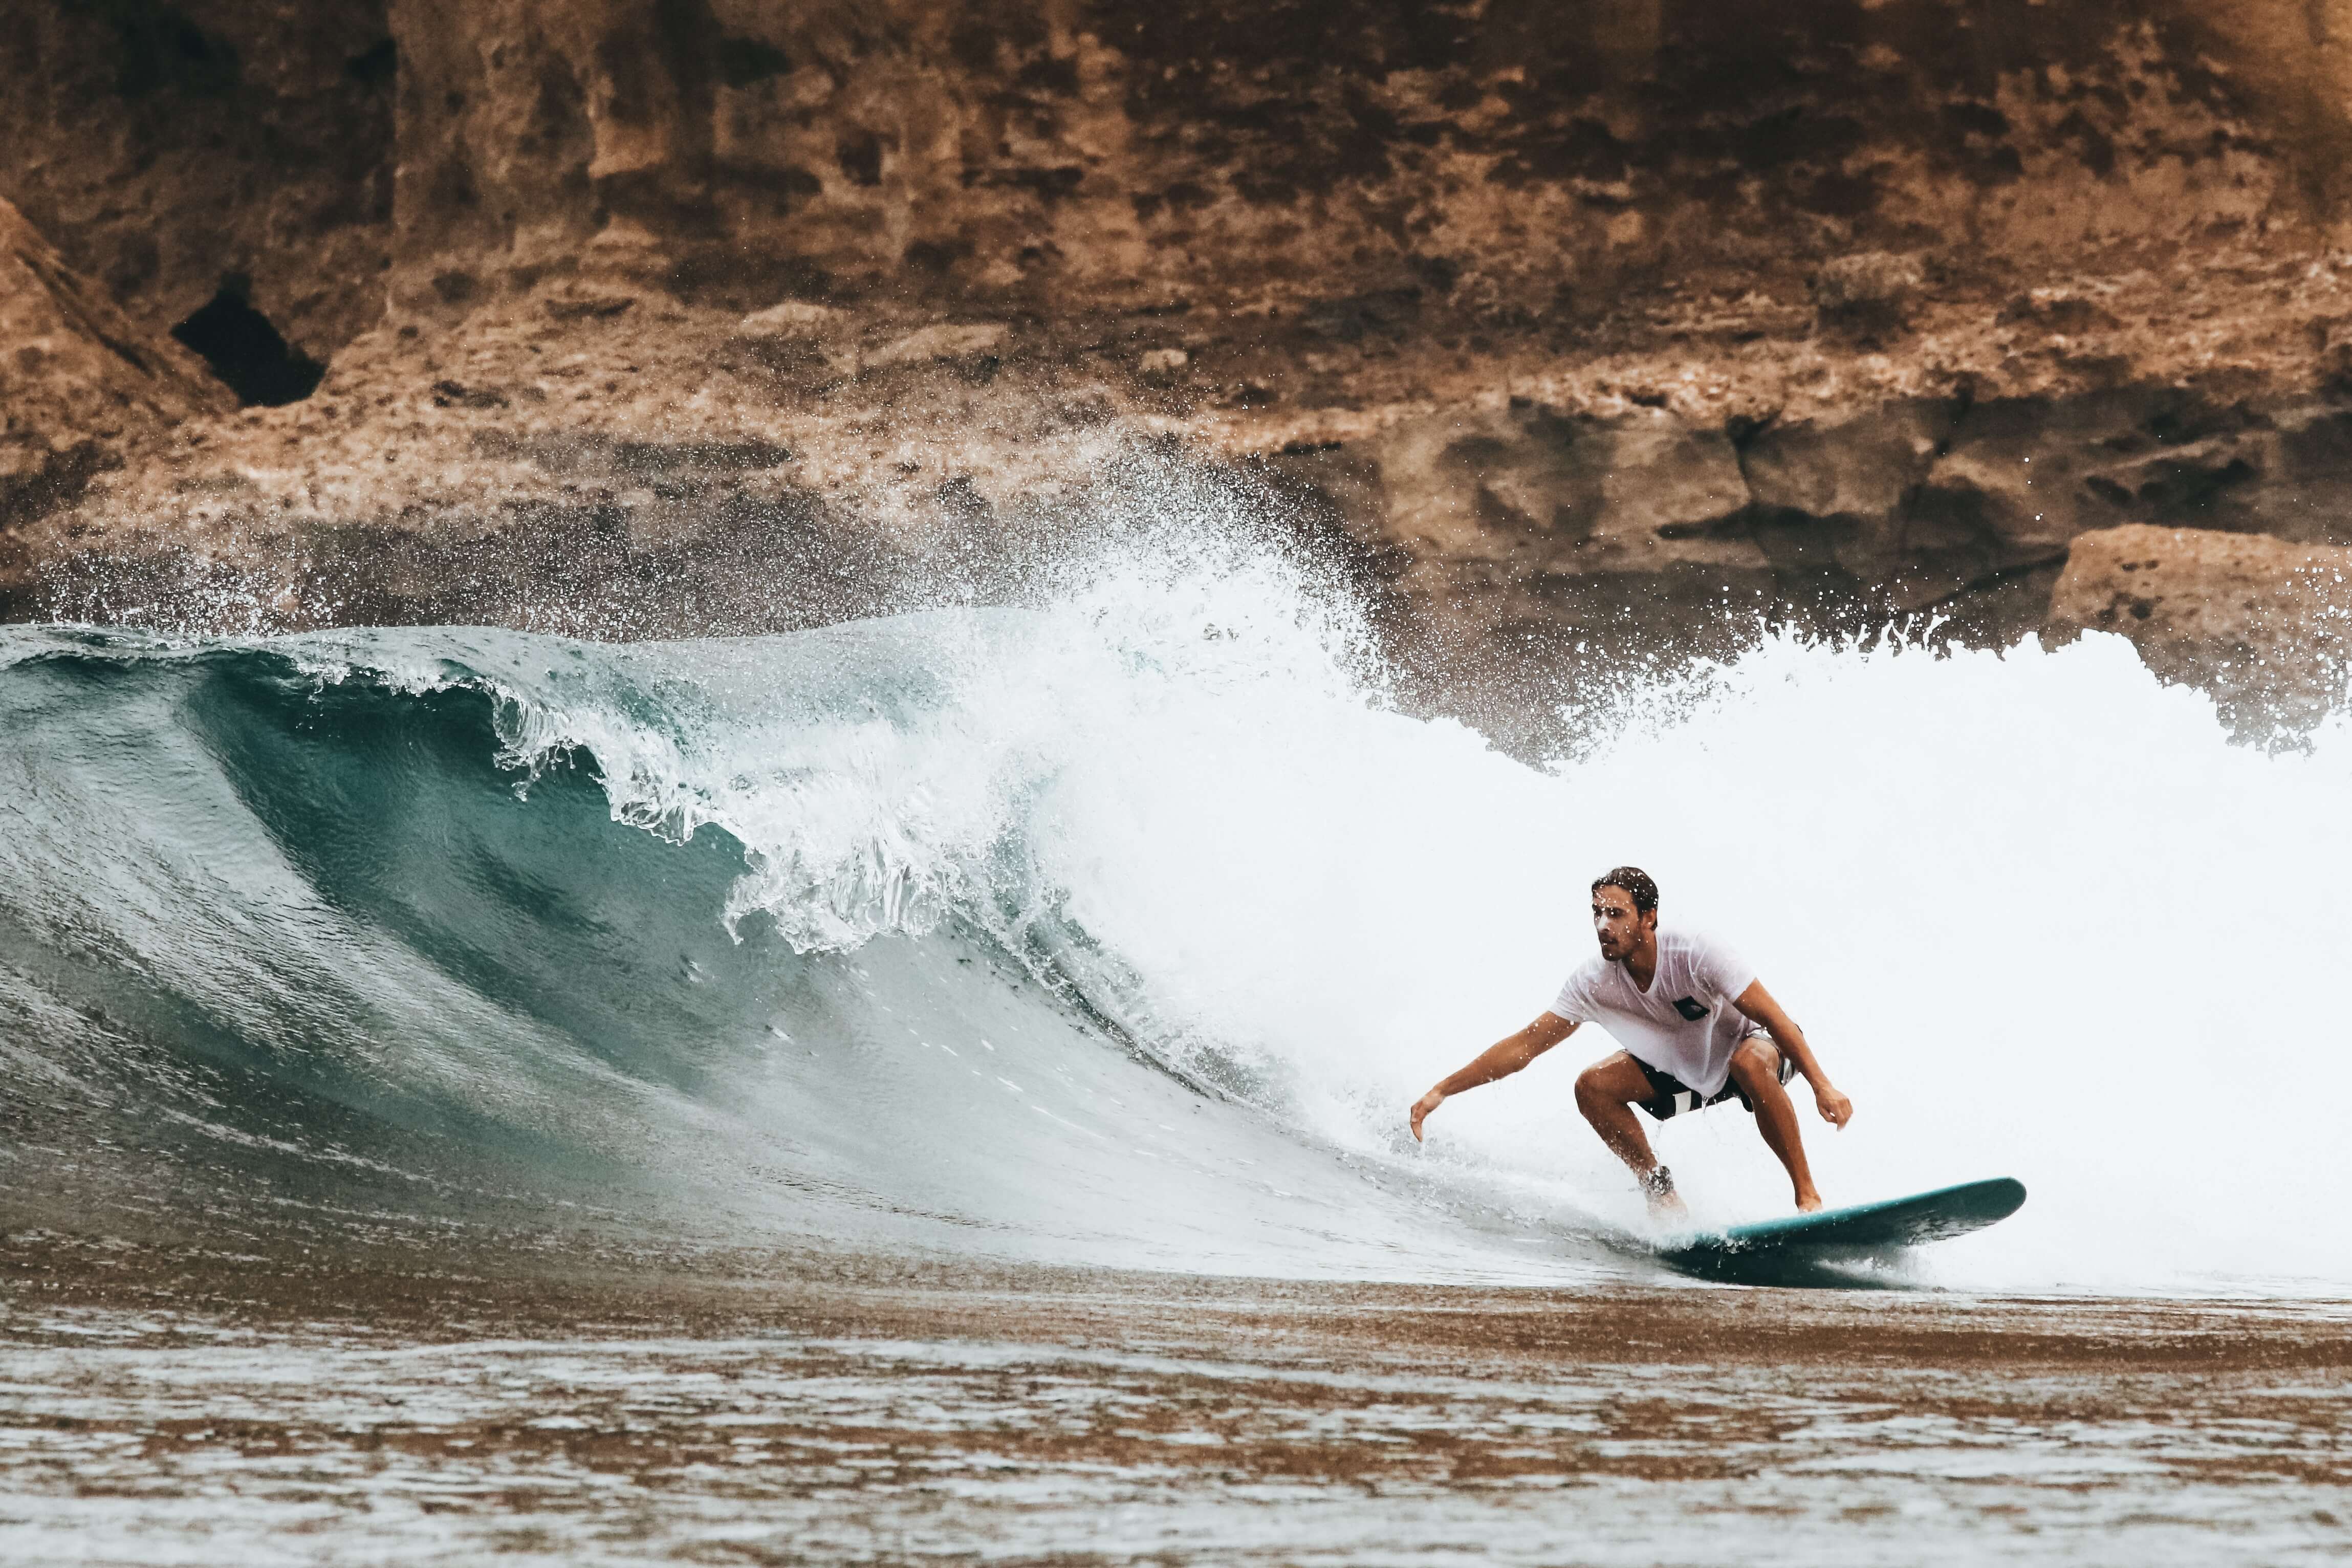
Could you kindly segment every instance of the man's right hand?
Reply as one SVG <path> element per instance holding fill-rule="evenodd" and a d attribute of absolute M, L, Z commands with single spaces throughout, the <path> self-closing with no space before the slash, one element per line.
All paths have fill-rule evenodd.
<path fill-rule="evenodd" d="M 1457 1093 L 1517 1072 L 1542 1053 L 1574 1033 L 1578 1024 L 1548 1011 L 1525 1027 L 1489 1047 L 1463 1069 L 1442 1080 L 1412 1107 L 1409 1125 L 1417 1142 L 1423 1140 L 1424 1118 L 1449 1096 L 1445 1086 L 1451 1083 Z"/>
<path fill-rule="evenodd" d="M 1441 1089 L 1433 1088 L 1412 1106 L 1410 1116 L 1410 1127 L 1412 1135 L 1418 1142 L 1423 1140 L 1423 1124 L 1425 1118 L 1447 1098 Z"/>

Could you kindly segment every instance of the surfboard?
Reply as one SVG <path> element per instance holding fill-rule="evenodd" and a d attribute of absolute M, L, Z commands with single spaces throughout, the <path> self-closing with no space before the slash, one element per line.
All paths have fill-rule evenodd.
<path fill-rule="evenodd" d="M 1728 1282 L 1852 1287 L 1874 1282 L 1839 1268 L 1874 1261 L 1908 1247 L 1963 1235 L 1991 1226 L 2019 1210 L 2027 1196 L 2023 1184 L 2009 1177 L 1954 1185 L 1901 1198 L 1799 1215 L 1666 1239 L 1655 1249 L 1659 1258 L 1680 1272 Z"/>

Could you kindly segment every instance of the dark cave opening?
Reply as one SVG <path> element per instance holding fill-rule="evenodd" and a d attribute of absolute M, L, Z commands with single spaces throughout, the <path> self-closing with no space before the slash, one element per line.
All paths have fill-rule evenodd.
<path fill-rule="evenodd" d="M 292 347 L 272 323 L 248 302 L 244 289 L 232 279 L 205 304 L 173 328 L 171 334 L 205 361 L 215 374 L 234 392 L 243 405 L 281 405 L 309 397 L 323 377 L 326 367 Z"/>

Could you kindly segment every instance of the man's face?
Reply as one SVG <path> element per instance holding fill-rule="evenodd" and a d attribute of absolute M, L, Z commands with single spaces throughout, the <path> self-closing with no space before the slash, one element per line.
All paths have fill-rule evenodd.
<path fill-rule="evenodd" d="M 1639 943 L 1643 932 L 1654 927 L 1655 912 L 1645 915 L 1637 911 L 1631 895 L 1623 889 L 1606 883 L 1592 893 L 1592 918 L 1601 956 L 1610 963 L 1622 961 Z"/>

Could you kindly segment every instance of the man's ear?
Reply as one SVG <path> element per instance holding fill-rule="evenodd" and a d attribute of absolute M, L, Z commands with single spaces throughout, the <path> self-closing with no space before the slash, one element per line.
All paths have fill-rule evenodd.
<path fill-rule="evenodd" d="M 1645 930 L 1655 930 L 1658 921 L 1658 912 L 1654 908 L 1645 911 L 1637 911 L 1637 918 Z"/>

